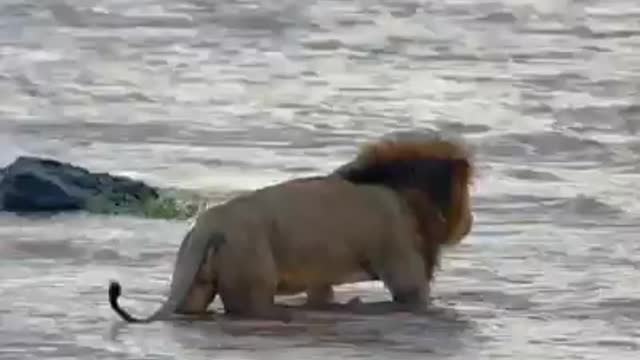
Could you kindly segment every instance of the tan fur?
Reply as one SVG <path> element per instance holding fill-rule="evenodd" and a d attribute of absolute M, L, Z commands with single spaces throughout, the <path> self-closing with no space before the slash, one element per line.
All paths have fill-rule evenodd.
<path fill-rule="evenodd" d="M 112 306 L 127 321 L 149 321 L 168 318 L 172 313 L 203 313 L 216 294 L 220 295 L 226 313 L 239 316 L 286 319 L 288 315 L 274 305 L 274 295 L 307 291 L 309 304 L 324 304 L 332 298 L 332 285 L 378 278 L 385 284 L 397 304 L 414 308 L 424 306 L 441 245 L 458 243 L 470 231 L 473 219 L 470 211 L 468 187 L 471 176 L 471 164 L 467 154 L 457 143 L 433 142 L 406 144 L 383 142 L 366 147 L 352 166 L 341 169 L 331 176 L 305 179 L 297 179 L 260 189 L 210 208 L 199 215 L 193 227 L 183 242 L 176 261 L 169 298 L 162 308 L 149 318 L 140 320 L 131 317 L 118 306 L 119 284 L 113 283 L 109 293 Z M 438 200 L 422 187 L 422 183 L 432 181 L 428 170 L 413 187 L 411 180 L 400 187 L 358 176 L 379 165 L 414 159 L 424 160 L 437 159 L 446 161 L 432 166 L 440 174 L 451 174 L 450 178 L 438 177 L 431 188 L 438 190 L 441 185 L 451 190 L 451 199 Z"/>

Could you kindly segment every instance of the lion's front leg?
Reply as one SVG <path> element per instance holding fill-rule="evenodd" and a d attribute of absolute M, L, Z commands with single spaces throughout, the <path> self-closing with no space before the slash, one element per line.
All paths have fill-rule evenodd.
<path fill-rule="evenodd" d="M 306 290 L 307 298 L 305 306 L 314 309 L 322 309 L 327 307 L 333 302 L 334 298 L 334 292 L 331 284 L 325 284 L 323 285 L 317 285 L 311 286 Z"/>
<path fill-rule="evenodd" d="M 394 289 L 391 291 L 392 295 L 392 299 L 397 308 L 407 311 L 420 311 L 426 309 L 427 301 L 426 292 L 423 287 L 414 287 L 402 289 Z"/>
<path fill-rule="evenodd" d="M 391 294 L 395 308 L 403 311 L 418 312 L 425 310 L 427 305 L 428 293 L 429 287 L 428 280 L 424 271 L 424 262 L 421 256 L 415 252 L 402 257 L 388 259 L 381 270 L 381 276 L 383 281 Z"/>

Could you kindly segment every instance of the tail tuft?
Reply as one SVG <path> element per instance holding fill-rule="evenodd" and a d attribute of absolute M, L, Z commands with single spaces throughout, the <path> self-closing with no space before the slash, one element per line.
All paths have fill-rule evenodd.
<path fill-rule="evenodd" d="M 108 289 L 109 295 L 109 300 L 111 301 L 115 301 L 120 297 L 121 293 L 121 285 L 116 281 L 110 281 L 109 290 Z"/>
<path fill-rule="evenodd" d="M 121 285 L 116 281 L 110 281 L 108 293 L 109 301 L 112 308 L 121 318 L 128 322 L 140 322 L 140 320 L 133 317 L 120 307 L 117 300 L 120 296 L 122 292 Z"/>

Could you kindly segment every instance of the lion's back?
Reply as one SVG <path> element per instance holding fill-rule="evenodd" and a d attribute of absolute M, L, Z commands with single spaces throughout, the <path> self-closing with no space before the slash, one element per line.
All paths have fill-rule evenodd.
<path fill-rule="evenodd" d="M 380 227 L 389 217 L 392 209 L 396 204 L 396 199 L 391 192 L 383 188 L 354 185 L 346 181 L 325 179 L 326 180 L 311 180 L 285 183 L 279 188 L 274 188 L 267 200 L 267 207 L 276 221 L 285 228 L 297 229 L 297 224 L 311 225 L 315 228 L 322 228 L 324 233 L 331 229 L 340 229 L 345 232 L 348 228 L 354 228 L 361 233 L 364 227 Z"/>
<path fill-rule="evenodd" d="M 318 236 L 323 237 L 322 243 L 345 237 L 351 240 L 358 238 L 366 238 L 370 242 L 377 237 L 382 237 L 398 218 L 406 215 L 397 195 L 392 191 L 384 187 L 364 185 L 355 185 L 347 181 L 335 178 L 310 178 L 293 180 L 266 187 L 234 198 L 225 203 L 209 209 L 201 221 L 207 222 L 209 227 L 227 231 L 240 230 L 245 232 L 257 229 L 262 232 L 274 231 L 285 242 L 288 238 L 297 243 L 310 241 Z"/>
<path fill-rule="evenodd" d="M 391 233 L 400 214 L 400 209 L 397 199 L 390 190 L 377 187 L 357 186 L 343 180 L 312 179 L 285 183 L 268 190 L 261 194 L 266 218 L 270 219 L 272 228 L 271 245 L 276 259 L 283 268 L 304 268 L 309 271 L 319 270 L 327 277 L 332 269 L 338 277 L 342 272 L 349 272 L 360 266 L 358 261 L 366 254 L 384 252 L 385 241 L 395 241 Z"/>

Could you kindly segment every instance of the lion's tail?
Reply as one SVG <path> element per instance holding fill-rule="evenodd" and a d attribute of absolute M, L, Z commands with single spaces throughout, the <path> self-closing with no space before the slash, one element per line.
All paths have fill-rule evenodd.
<path fill-rule="evenodd" d="M 123 319 L 128 322 L 146 323 L 158 320 L 168 319 L 175 312 L 177 308 L 186 298 L 200 268 L 210 248 L 217 249 L 225 240 L 223 233 L 216 233 L 205 237 L 199 236 L 194 236 L 194 228 L 186 236 L 180 247 L 176 260 L 169 293 L 167 299 L 159 309 L 147 318 L 138 318 L 131 315 L 118 304 L 118 299 L 122 292 L 120 284 L 116 281 L 111 281 L 108 292 L 110 305 L 115 312 Z"/>

